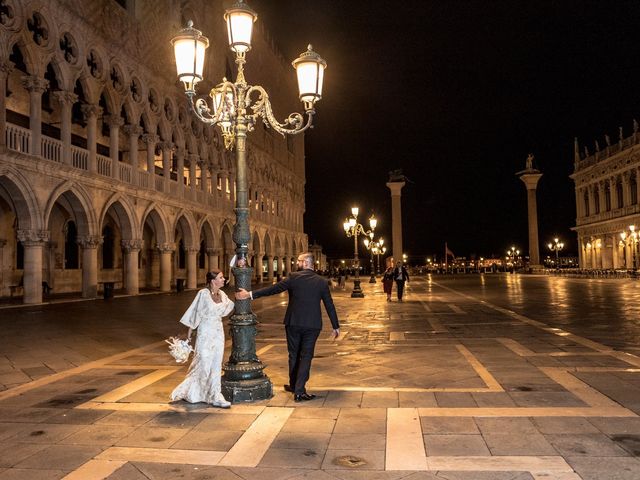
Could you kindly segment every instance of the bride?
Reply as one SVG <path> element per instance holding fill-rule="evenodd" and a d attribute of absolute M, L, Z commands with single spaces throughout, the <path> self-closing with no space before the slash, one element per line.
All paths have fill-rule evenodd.
<path fill-rule="evenodd" d="M 197 334 L 194 356 L 185 378 L 174 390 L 171 395 L 172 401 L 184 400 L 190 403 L 206 402 L 220 408 L 229 408 L 231 403 L 226 400 L 221 392 L 221 371 L 224 348 L 224 333 L 222 321 L 222 317 L 228 315 L 234 309 L 234 304 L 221 289 L 226 281 L 221 271 L 215 269 L 206 274 L 206 288 L 201 289 L 194 300 L 181 319 L 181 323 L 189 327 L 187 337 L 189 341 L 193 330 L 197 329 Z"/>

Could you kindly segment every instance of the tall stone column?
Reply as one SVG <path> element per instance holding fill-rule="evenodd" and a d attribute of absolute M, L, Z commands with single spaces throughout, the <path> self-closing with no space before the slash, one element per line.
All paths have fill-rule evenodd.
<path fill-rule="evenodd" d="M 162 151 L 163 169 L 163 173 L 165 189 L 164 191 L 167 192 L 169 191 L 170 174 L 171 166 L 171 153 L 175 145 L 171 142 L 160 142 L 160 147 Z"/>
<path fill-rule="evenodd" d="M 103 241 L 102 236 L 95 236 L 87 235 L 78 237 L 77 242 L 82 250 L 82 298 L 94 298 L 97 296 L 98 276 L 98 254 L 97 256 L 98 247 Z"/>
<path fill-rule="evenodd" d="M 143 142 L 145 143 L 147 148 L 146 153 L 146 159 L 147 171 L 150 175 L 150 181 L 154 183 L 155 167 L 155 147 L 159 140 L 159 136 L 154 134 L 143 134 L 142 137 Z M 151 188 L 154 188 L 154 185 L 150 185 Z"/>
<path fill-rule="evenodd" d="M 43 92 L 47 89 L 49 83 L 48 80 L 34 76 L 26 76 L 22 78 L 22 85 L 29 91 L 30 97 L 30 118 L 31 144 L 31 154 L 37 156 L 41 155 L 41 102 Z"/>
<path fill-rule="evenodd" d="M 386 186 L 390 189 L 392 202 L 392 254 L 395 259 L 398 260 L 403 259 L 402 223 L 401 202 L 401 191 L 405 184 L 405 181 L 391 181 L 386 183 Z"/>
<path fill-rule="evenodd" d="M 256 283 L 261 283 L 263 275 L 262 264 L 264 256 L 264 252 L 256 252 L 255 255 L 254 265 L 255 279 Z"/>
<path fill-rule="evenodd" d="M 141 127 L 133 124 L 129 124 L 124 127 L 124 132 L 128 135 L 129 143 L 129 148 L 128 162 L 133 168 L 134 172 L 138 171 L 140 167 L 138 159 L 138 143 L 139 137 L 143 131 Z"/>
<path fill-rule="evenodd" d="M 278 278 L 281 278 L 283 274 L 283 266 L 284 268 L 282 254 L 280 253 L 278 254 L 277 263 L 277 274 Z"/>
<path fill-rule="evenodd" d="M 267 258 L 267 279 L 268 283 L 273 283 L 274 275 L 274 270 L 273 266 L 274 256 L 272 255 L 268 255 Z"/>
<path fill-rule="evenodd" d="M 6 90 L 7 80 L 13 69 L 13 63 L 8 60 L 1 60 L 0 63 L 0 151 L 4 151 L 6 148 L 6 100 L 7 92 Z"/>
<path fill-rule="evenodd" d="M 72 92 L 66 91 L 57 91 L 53 93 L 61 108 L 61 131 L 62 153 L 62 162 L 67 165 L 72 165 L 71 148 L 71 135 L 72 113 L 72 105 L 78 100 L 78 96 Z"/>
<path fill-rule="evenodd" d="M 197 171 L 196 172 L 197 163 L 199 158 L 197 154 L 189 154 L 188 158 L 189 162 L 189 184 L 191 191 L 195 194 L 197 186 L 197 181 L 196 177 Z"/>
<path fill-rule="evenodd" d="M 283 256 L 284 271 L 284 275 L 287 276 L 289 275 L 291 270 L 290 269 L 291 266 L 290 261 L 290 257 L 288 256 Z"/>
<path fill-rule="evenodd" d="M 198 161 L 197 165 L 200 170 L 201 177 L 200 190 L 204 192 L 208 192 L 208 169 L 205 162 L 201 160 L 199 161 Z"/>
<path fill-rule="evenodd" d="M 43 230 L 17 230 L 17 239 L 23 244 L 24 252 L 23 287 L 24 292 L 23 299 L 23 303 L 28 304 L 42 303 L 42 279 L 43 257 L 43 248 L 47 242 L 49 237 L 49 231 Z"/>
<path fill-rule="evenodd" d="M 197 256 L 199 249 L 195 247 L 186 247 L 187 263 L 187 280 L 186 287 L 192 289 L 197 288 Z"/>
<path fill-rule="evenodd" d="M 144 242 L 140 239 L 130 239 L 128 240 L 122 240 L 121 244 L 124 254 L 125 280 L 125 290 L 128 295 L 139 295 L 139 269 L 138 265 L 139 253 Z"/>
<path fill-rule="evenodd" d="M 87 123 L 87 139 L 88 161 L 88 165 L 87 167 L 89 172 L 94 173 L 97 171 L 97 118 L 102 112 L 102 108 L 96 104 L 84 104 L 81 108 Z"/>
<path fill-rule="evenodd" d="M 217 248 L 207 248 L 206 252 L 208 256 L 208 271 L 215 269 L 220 269 L 219 264 L 219 256 L 221 253 L 221 249 Z"/>
<path fill-rule="evenodd" d="M 110 115 L 104 119 L 108 125 L 110 130 L 110 139 L 109 137 L 110 145 L 109 150 L 112 167 L 111 174 L 114 179 L 119 179 L 119 133 L 120 127 L 125 123 L 121 116 L 114 115 Z"/>
<path fill-rule="evenodd" d="M 175 244 L 171 243 L 165 243 L 157 246 L 160 254 L 160 291 L 170 291 L 171 289 L 172 263 L 171 265 L 172 255 L 175 250 Z"/>
<path fill-rule="evenodd" d="M 179 195 L 183 196 L 184 188 L 184 165 L 185 153 L 183 147 L 179 147 L 175 149 L 176 160 L 176 164 L 178 189 Z"/>
<path fill-rule="evenodd" d="M 539 253 L 538 225 L 536 192 L 538 181 L 542 177 L 542 173 L 532 167 L 533 155 L 530 155 L 527 161 L 527 169 L 516 173 L 525 185 L 527 192 L 528 216 L 529 250 L 530 268 L 541 268 Z"/>

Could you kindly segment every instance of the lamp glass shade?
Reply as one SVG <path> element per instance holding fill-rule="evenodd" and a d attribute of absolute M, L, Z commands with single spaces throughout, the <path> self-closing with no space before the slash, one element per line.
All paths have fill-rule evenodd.
<path fill-rule="evenodd" d="M 356 224 L 356 220 L 355 218 L 351 218 L 350 217 L 349 222 L 350 227 L 354 227 Z"/>
<path fill-rule="evenodd" d="M 350 226 L 350 224 L 348 220 L 345 220 L 344 224 L 343 222 L 343 227 L 346 233 L 347 231 L 348 233 Z"/>
<path fill-rule="evenodd" d="M 369 244 L 370 242 L 368 238 L 365 238 L 364 241 L 365 247 L 368 248 L 369 248 Z"/>
<path fill-rule="evenodd" d="M 377 225 L 377 220 L 376 218 L 372 216 L 369 220 L 370 226 L 372 230 L 376 230 L 375 229 Z"/>
<path fill-rule="evenodd" d="M 241 53 L 250 50 L 252 37 L 253 24 L 257 18 L 257 14 L 251 9 L 241 0 L 228 9 L 225 13 L 224 17 L 227 24 L 228 38 L 230 49 L 237 53 Z"/>
<path fill-rule="evenodd" d="M 203 79 L 203 71 L 205 51 L 209 44 L 208 39 L 201 34 L 202 33 L 192 27 L 193 23 L 189 21 L 186 28 L 181 31 L 177 36 L 172 39 L 178 79 L 185 83 L 185 88 L 193 90 L 195 84 Z"/>
<path fill-rule="evenodd" d="M 324 71 L 327 65 L 325 61 L 313 50 L 311 45 L 309 45 L 307 51 L 301 54 L 292 64 L 296 70 L 299 90 L 299 97 L 302 102 L 312 104 L 321 99 L 324 79 Z"/>
<path fill-rule="evenodd" d="M 353 216 L 356 217 L 357 217 L 359 212 L 359 208 L 357 207 L 352 207 L 351 211 Z"/>

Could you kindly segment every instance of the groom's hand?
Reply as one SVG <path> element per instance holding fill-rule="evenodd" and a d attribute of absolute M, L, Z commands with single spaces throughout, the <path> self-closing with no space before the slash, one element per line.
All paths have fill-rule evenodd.
<path fill-rule="evenodd" d="M 242 288 L 239 288 L 237 292 L 235 292 L 235 299 L 238 300 L 243 300 L 247 299 L 251 297 L 250 293 L 246 290 Z"/>

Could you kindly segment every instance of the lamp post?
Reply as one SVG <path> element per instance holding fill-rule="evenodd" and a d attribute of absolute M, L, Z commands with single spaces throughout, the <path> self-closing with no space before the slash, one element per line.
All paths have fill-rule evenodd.
<path fill-rule="evenodd" d="M 384 241 L 381 237 L 376 241 L 373 240 L 374 234 L 373 230 L 369 234 L 369 238 L 365 238 L 364 242 L 365 246 L 371 253 L 371 266 L 370 264 L 371 274 L 369 283 L 376 283 L 376 272 L 374 268 L 374 262 L 373 258 L 375 253 L 384 245 Z"/>
<path fill-rule="evenodd" d="M 559 242 L 559 238 L 554 238 L 554 244 L 550 243 L 549 242 L 548 247 L 551 251 L 555 251 L 556 263 L 556 269 L 559 269 L 559 252 L 562 250 L 564 246 L 563 242 Z"/>
<path fill-rule="evenodd" d="M 374 248 L 373 252 L 376 256 L 376 272 L 378 276 L 381 273 L 380 270 L 380 254 L 384 255 L 386 252 L 387 248 L 384 246 L 379 247 L 375 248 Z M 383 242 L 383 240 L 381 237 L 380 241 Z"/>
<path fill-rule="evenodd" d="M 346 236 L 354 238 L 354 267 L 355 271 L 354 286 L 351 296 L 353 298 L 363 298 L 364 296 L 360 284 L 359 270 L 358 247 L 357 239 L 359 234 L 369 236 L 375 229 L 377 222 L 373 214 L 369 220 L 370 227 L 370 231 L 365 231 L 364 227 L 356 221 L 359 211 L 358 207 L 351 208 L 352 216 L 345 219 L 343 226 Z"/>
<path fill-rule="evenodd" d="M 635 225 L 630 225 L 627 230 L 623 231 L 620 235 L 623 243 L 625 247 L 625 267 L 627 267 L 626 254 L 626 247 L 630 248 L 632 256 L 633 268 L 634 272 L 638 268 L 637 261 L 637 251 L 640 244 L 640 232 L 636 229 Z"/>
<path fill-rule="evenodd" d="M 203 79 L 205 51 L 210 41 L 189 21 L 186 28 L 170 41 L 174 48 L 178 79 L 184 83 L 185 92 L 194 114 L 205 124 L 220 126 L 226 149 L 236 151 L 236 221 L 233 231 L 233 240 L 236 245 L 236 262 L 232 269 L 236 286 L 250 290 L 253 270 L 248 263 L 247 257 L 250 238 L 246 149 L 247 132 L 252 131 L 259 120 L 282 135 L 302 133 L 310 127 L 313 119 L 315 102 L 321 99 L 324 74 L 326 63 L 311 47 L 292 63 L 297 73 L 300 99 L 303 103 L 307 121 L 301 113 L 292 113 L 280 124 L 274 116 L 268 94 L 263 87 L 250 85 L 245 80 L 244 73 L 245 55 L 250 50 L 253 25 L 258 15 L 242 0 L 237 0 L 224 14 L 228 33 L 229 47 L 235 54 L 237 73 L 235 83 L 225 78 L 208 93 L 212 100 L 210 107 L 205 99 L 198 98 L 195 89 L 197 83 Z M 229 320 L 232 339 L 232 351 L 228 361 L 223 365 L 222 390 L 225 397 L 232 402 L 261 400 L 272 397 L 272 385 L 269 379 L 263 372 L 264 366 L 256 354 L 255 342 L 257 319 L 255 314 L 251 311 L 250 300 L 236 300 L 234 313 Z"/>
<path fill-rule="evenodd" d="M 521 251 L 514 246 L 512 246 L 511 249 L 507 250 L 507 258 L 511 260 L 512 267 L 512 271 L 515 271 L 517 261 Z"/>

